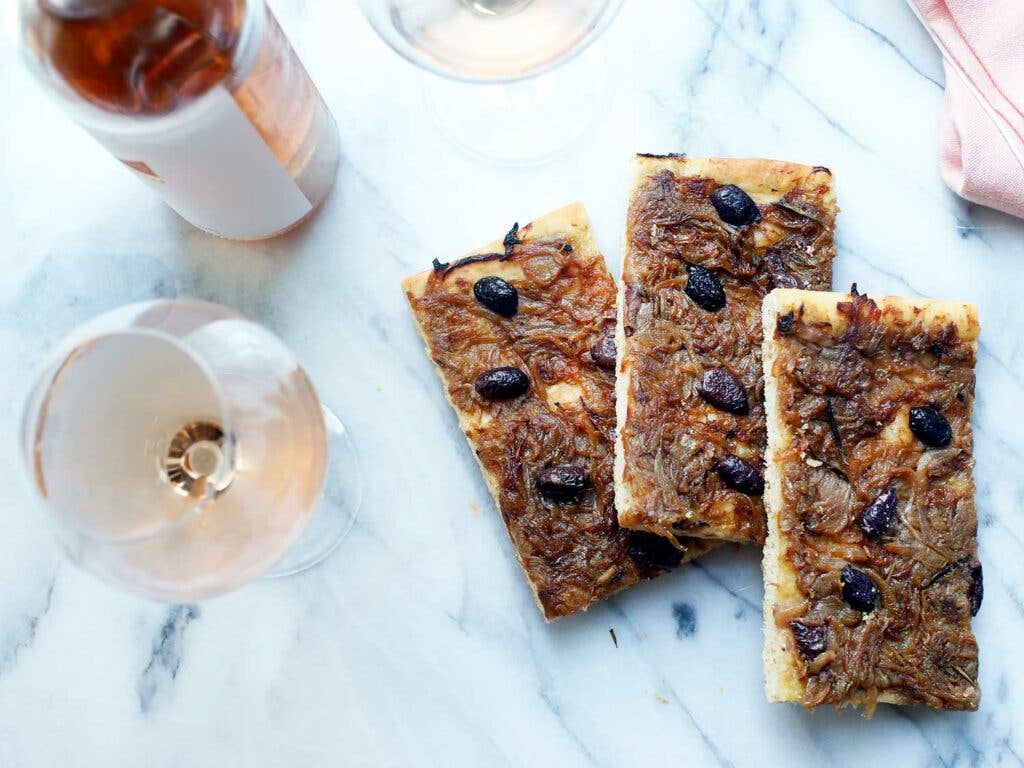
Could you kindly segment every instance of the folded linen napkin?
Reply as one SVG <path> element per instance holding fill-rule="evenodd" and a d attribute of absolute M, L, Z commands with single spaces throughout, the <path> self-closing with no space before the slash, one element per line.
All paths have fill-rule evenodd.
<path fill-rule="evenodd" d="M 940 165 L 943 178 L 954 191 L 966 199 L 1024 218 L 1024 41 L 1024 0 L 909 0 L 910 4 L 929 31 L 942 53 L 946 75 L 945 103 L 941 131 Z"/>

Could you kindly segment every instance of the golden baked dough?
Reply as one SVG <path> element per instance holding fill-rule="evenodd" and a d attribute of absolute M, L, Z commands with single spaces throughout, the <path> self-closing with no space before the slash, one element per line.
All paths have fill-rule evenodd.
<path fill-rule="evenodd" d="M 769 530 L 764 550 L 764 661 L 767 699 L 834 705 L 919 704 L 948 709 L 974 709 L 978 706 L 977 646 L 971 631 L 971 615 L 981 603 L 981 573 L 977 558 L 970 422 L 979 327 L 975 307 L 963 303 L 776 289 L 765 300 L 763 310 L 765 393 L 768 432 L 766 509 Z M 921 406 L 935 407 L 951 427 L 948 446 L 926 444 L 910 428 L 910 411 Z M 860 613 L 843 594 L 844 573 L 847 565 L 869 576 L 878 591 L 877 608 Z M 882 520 L 865 521 L 865 511 L 884 494 L 893 494 Z"/>
<path fill-rule="evenodd" d="M 722 461 L 744 461 L 754 473 L 761 470 L 765 434 L 762 393 L 760 308 L 763 297 L 780 280 L 817 289 L 830 288 L 836 206 L 831 173 L 827 169 L 771 160 L 637 156 L 627 218 L 623 275 L 619 288 L 617 344 L 619 354 L 617 388 L 616 497 L 620 525 L 668 536 L 693 536 L 761 544 L 765 535 L 762 499 L 729 486 L 719 474 Z M 755 203 L 758 220 L 738 225 L 725 222 L 711 200 L 724 185 L 738 185 Z M 733 413 L 707 402 L 697 390 L 704 375 L 731 378 L 747 407 Z M 690 293 L 696 275 L 717 283 L 722 306 L 707 310 Z"/>
<path fill-rule="evenodd" d="M 591 233 L 585 211 L 577 203 L 521 227 L 464 259 L 409 278 L 402 283 L 422 336 L 508 530 L 515 552 L 541 609 L 548 620 L 585 609 L 590 604 L 683 561 L 683 551 L 654 536 L 621 530 L 615 512 L 612 478 L 614 417 L 614 352 L 604 356 L 606 367 L 601 367 L 590 350 L 613 333 L 615 288 Z M 526 375 L 530 385 L 524 394 L 506 400 L 488 400 L 473 386 L 481 374 L 500 367 L 514 367 Z M 485 307 L 474 295 L 474 285 L 483 277 L 500 277 L 518 291 L 518 310 L 510 318 Z M 543 496 L 539 481 L 543 472 L 567 465 L 586 475 L 586 488 L 577 499 L 561 500 Z M 708 550 L 709 545 L 699 541 L 685 556 Z"/>

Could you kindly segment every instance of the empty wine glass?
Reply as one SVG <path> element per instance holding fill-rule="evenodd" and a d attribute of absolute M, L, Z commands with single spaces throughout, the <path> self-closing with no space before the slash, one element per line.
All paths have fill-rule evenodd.
<path fill-rule="evenodd" d="M 23 416 L 23 439 L 29 477 L 44 507 L 57 524 L 59 538 L 74 561 L 109 583 L 162 601 L 193 601 L 226 592 L 258 577 L 291 574 L 325 559 L 352 527 L 362 495 L 357 458 L 345 428 L 321 403 L 307 375 L 288 348 L 272 333 L 228 308 L 197 300 L 161 300 L 130 305 L 104 314 L 73 332 L 56 350 L 31 393 Z"/>
<path fill-rule="evenodd" d="M 589 45 L 607 28 L 619 9 L 622 0 L 358 0 L 363 11 L 377 33 L 400 55 L 428 71 L 450 80 L 432 82 L 426 92 L 433 114 L 443 132 L 465 149 L 486 159 L 516 163 L 531 162 L 549 157 L 578 137 L 604 108 L 606 78 L 591 70 L 555 70 Z"/>

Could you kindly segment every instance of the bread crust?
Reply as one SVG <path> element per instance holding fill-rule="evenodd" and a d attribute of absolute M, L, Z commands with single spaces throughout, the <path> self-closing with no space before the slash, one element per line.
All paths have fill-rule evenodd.
<path fill-rule="evenodd" d="M 670 170 L 679 176 L 696 176 L 710 178 L 721 184 L 733 184 L 740 187 L 759 203 L 771 203 L 797 188 L 807 186 L 813 176 L 815 186 L 826 176 L 831 177 L 831 172 L 823 166 L 811 166 L 786 161 L 758 158 L 702 158 L 683 155 L 654 156 L 648 155 L 637 155 L 634 160 L 632 189 L 635 191 L 644 179 L 660 170 Z M 835 207 L 836 202 L 834 188 L 829 181 L 822 203 Z"/>
<path fill-rule="evenodd" d="M 613 372 L 600 369 L 589 351 L 604 326 L 614 320 L 614 285 L 595 242 L 584 207 L 577 202 L 518 228 L 515 245 L 506 250 L 507 241 L 496 240 L 469 255 L 494 254 L 494 258 L 460 264 L 461 260 L 407 278 L 401 282 L 429 356 L 434 362 L 448 399 L 472 448 L 487 486 L 502 517 L 535 600 L 548 621 L 586 608 L 590 604 L 662 571 L 634 559 L 632 535 L 618 527 L 612 499 Z M 533 420 L 544 420 L 547 429 L 573 436 L 572 440 L 589 440 L 586 454 L 571 455 L 571 440 L 557 448 L 558 462 L 587 462 L 596 487 L 582 507 L 561 509 L 535 497 L 534 473 L 548 466 L 549 457 L 521 466 L 494 454 L 496 445 L 505 446 L 510 457 L 523 448 L 510 444 L 521 437 L 532 445 L 546 442 Z M 530 372 L 530 390 L 510 403 L 489 403 L 471 392 L 475 375 L 499 362 Z M 520 289 L 521 309 L 512 320 L 483 310 L 473 297 L 473 284 L 483 276 L 499 276 Z M 453 331 L 431 313 L 438 297 L 461 308 L 449 318 L 466 326 L 456 329 L 456 337 L 493 333 L 505 341 L 491 343 L 486 355 L 451 356 L 452 343 L 439 338 Z M 532 329 L 545 318 L 546 345 L 521 355 Z M 695 542 L 680 559 L 689 559 L 711 548 L 711 543 Z M 544 261 L 553 274 L 536 274 L 537 260 Z M 600 482 L 601 465 L 608 468 L 606 486 Z"/>
<path fill-rule="evenodd" d="M 766 491 L 764 499 L 767 516 L 768 533 L 763 552 L 764 600 L 764 639 L 763 656 L 766 698 L 776 702 L 802 702 L 807 688 L 800 675 L 801 662 L 790 630 L 776 621 L 776 612 L 805 600 L 798 586 L 799 572 L 787 554 L 789 540 L 779 521 L 785 504 L 782 492 L 783 455 L 795 437 L 783 418 L 779 379 L 774 373 L 782 345 L 781 337 L 776 334 L 778 319 L 790 313 L 806 326 L 819 325 L 825 337 L 840 338 L 850 327 L 849 315 L 840 311 L 839 305 L 855 301 L 855 294 L 777 289 L 766 296 L 763 305 L 763 361 L 765 377 L 765 401 L 768 436 L 766 455 Z M 889 328 L 905 324 L 908 336 L 915 331 L 953 326 L 960 340 L 976 351 L 980 328 L 976 307 L 966 303 L 885 296 L 871 298 Z M 866 706 L 870 712 L 876 703 L 903 705 L 923 703 L 919 699 L 891 690 L 883 690 L 872 696 L 857 694 L 843 701 L 839 705 Z M 887 439 L 911 439 L 908 429 L 905 435 L 890 429 Z"/>
<path fill-rule="evenodd" d="M 565 234 L 583 247 L 576 248 L 575 259 L 588 266 L 600 263 L 603 269 L 604 260 L 591 234 L 589 219 L 583 204 L 575 202 L 541 217 L 522 227 L 520 231 L 523 236 L 528 234 L 531 239 L 539 239 L 555 235 Z M 463 266 L 444 275 L 445 284 L 453 284 L 456 278 L 470 282 L 486 275 L 496 275 L 508 280 L 522 279 L 522 268 L 517 262 L 494 260 Z M 431 269 L 405 278 L 401 283 L 404 292 L 411 297 L 421 297 L 426 289 L 429 279 L 436 271 Z M 497 239 L 466 255 L 466 257 L 484 253 L 501 253 L 504 249 L 503 240 Z"/>
<path fill-rule="evenodd" d="M 764 528 L 761 503 L 727 495 L 710 502 L 700 498 L 681 515 L 658 511 L 638 492 L 637 469 L 627 446 L 626 427 L 634 423 L 634 380 L 637 357 L 633 344 L 627 336 L 627 285 L 632 279 L 633 257 L 628 223 L 623 242 L 624 262 L 622 278 L 618 285 L 616 344 L 617 350 L 615 476 L 616 500 L 620 524 L 627 528 L 650 531 L 665 536 L 681 535 L 758 544 L 763 540 Z M 677 179 L 693 178 L 710 179 L 720 185 L 733 184 L 742 188 L 757 204 L 768 206 L 792 194 L 808 194 L 829 224 L 828 231 L 831 239 L 831 223 L 837 211 L 831 173 L 825 168 L 769 159 L 719 158 L 694 158 L 683 155 L 637 155 L 633 161 L 631 186 L 628 195 L 628 208 L 632 212 L 642 190 L 658 173 L 669 172 Z M 756 227 L 759 247 L 765 247 L 783 234 L 766 225 Z M 737 453 L 760 464 L 762 445 L 758 439 L 758 445 L 745 445 L 739 440 Z M 818 287 L 829 287 L 832 269 L 828 266 L 824 274 L 816 273 Z M 758 303 L 748 308 L 753 329 L 760 330 Z M 681 406 L 709 412 L 709 420 L 720 415 L 699 403 Z M 760 339 L 747 351 L 750 356 L 760 354 Z M 675 383 L 681 391 L 692 387 L 692 380 Z M 756 521 L 751 521 L 748 508 L 753 502 Z M 829 238 L 827 263 L 831 261 L 831 242 Z M 760 378 L 760 365 L 754 365 Z M 699 509 L 703 501 L 709 506 Z"/>

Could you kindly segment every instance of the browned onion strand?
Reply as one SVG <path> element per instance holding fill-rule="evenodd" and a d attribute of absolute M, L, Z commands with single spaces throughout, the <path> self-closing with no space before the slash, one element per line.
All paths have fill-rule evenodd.
<path fill-rule="evenodd" d="M 710 525 L 733 529 L 735 539 L 763 542 L 765 527 L 762 501 L 727 486 L 714 470 L 721 457 L 734 452 L 756 467 L 762 466 L 766 434 L 764 417 L 760 306 L 772 283 L 772 271 L 781 265 L 804 284 L 821 290 L 830 287 L 834 214 L 823 200 L 827 188 L 812 185 L 786 195 L 781 204 L 760 205 L 761 221 L 756 227 L 734 228 L 723 223 L 709 199 L 719 183 L 709 178 L 679 177 L 667 169 L 651 175 L 633 196 L 627 218 L 627 256 L 624 269 L 630 384 L 630 414 L 622 430 L 628 484 L 642 511 L 644 528 L 697 534 Z M 707 368 L 723 368 L 733 375 L 749 395 L 749 414 L 721 413 L 711 420 L 694 384 Z M 714 271 L 728 298 L 725 307 L 710 313 L 685 294 L 689 267 L 695 264 Z M 757 242 L 757 230 L 779 233 L 771 244 Z"/>
<path fill-rule="evenodd" d="M 431 357 L 444 369 L 448 393 L 458 410 L 473 413 L 484 407 L 493 418 L 470 436 L 484 469 L 498 478 L 500 513 L 548 618 L 567 615 L 657 572 L 635 563 L 628 553 L 630 534 L 618 527 L 613 488 L 614 372 L 596 365 L 589 351 L 615 321 L 615 287 L 600 257 L 581 258 L 579 246 L 563 235 L 531 239 L 529 225 L 518 230 L 522 242 L 511 246 L 506 261 L 522 268 L 523 279 L 510 281 L 519 293 L 519 309 L 511 319 L 497 315 L 474 299 L 471 282 L 455 267 L 431 274 L 424 295 L 410 300 L 429 340 Z M 554 504 L 539 496 L 536 475 L 549 467 L 568 464 L 583 466 L 593 486 L 578 502 Z M 527 373 L 531 386 L 525 395 L 508 401 L 482 402 L 472 384 L 482 372 L 503 366 L 515 366 Z M 582 390 L 581 400 L 570 404 L 550 403 L 547 388 L 567 383 Z"/>
<path fill-rule="evenodd" d="M 804 705 L 861 703 L 870 708 L 882 692 L 933 707 L 972 709 L 977 708 L 977 645 L 971 633 L 968 594 L 971 567 L 976 561 L 976 515 L 973 503 L 971 413 L 973 398 L 975 353 L 970 345 L 960 340 L 953 324 L 929 328 L 882 313 L 871 299 L 862 296 L 840 307 L 850 321 L 849 330 L 835 338 L 830 327 L 797 321 L 791 332 L 777 336 L 780 348 L 773 372 L 779 379 L 780 416 L 795 439 L 780 453 L 783 503 L 780 524 L 787 546 L 785 556 L 798 567 L 798 591 L 808 600 L 805 612 L 785 614 L 807 625 L 827 625 L 833 657 L 826 663 L 803 664 L 801 674 L 806 683 Z M 879 438 L 881 430 L 908 407 L 924 403 L 934 404 L 952 424 L 954 439 L 949 449 L 928 449 L 919 440 L 890 442 Z M 880 607 L 865 615 L 843 603 L 837 573 L 848 562 L 869 574 L 881 593 Z M 891 486 L 901 500 L 888 531 L 876 541 L 868 540 L 856 524 L 856 512 Z M 830 396 L 848 460 L 841 476 L 827 467 L 839 459 L 822 401 Z M 808 472 L 807 456 L 824 462 L 820 469 Z"/>

